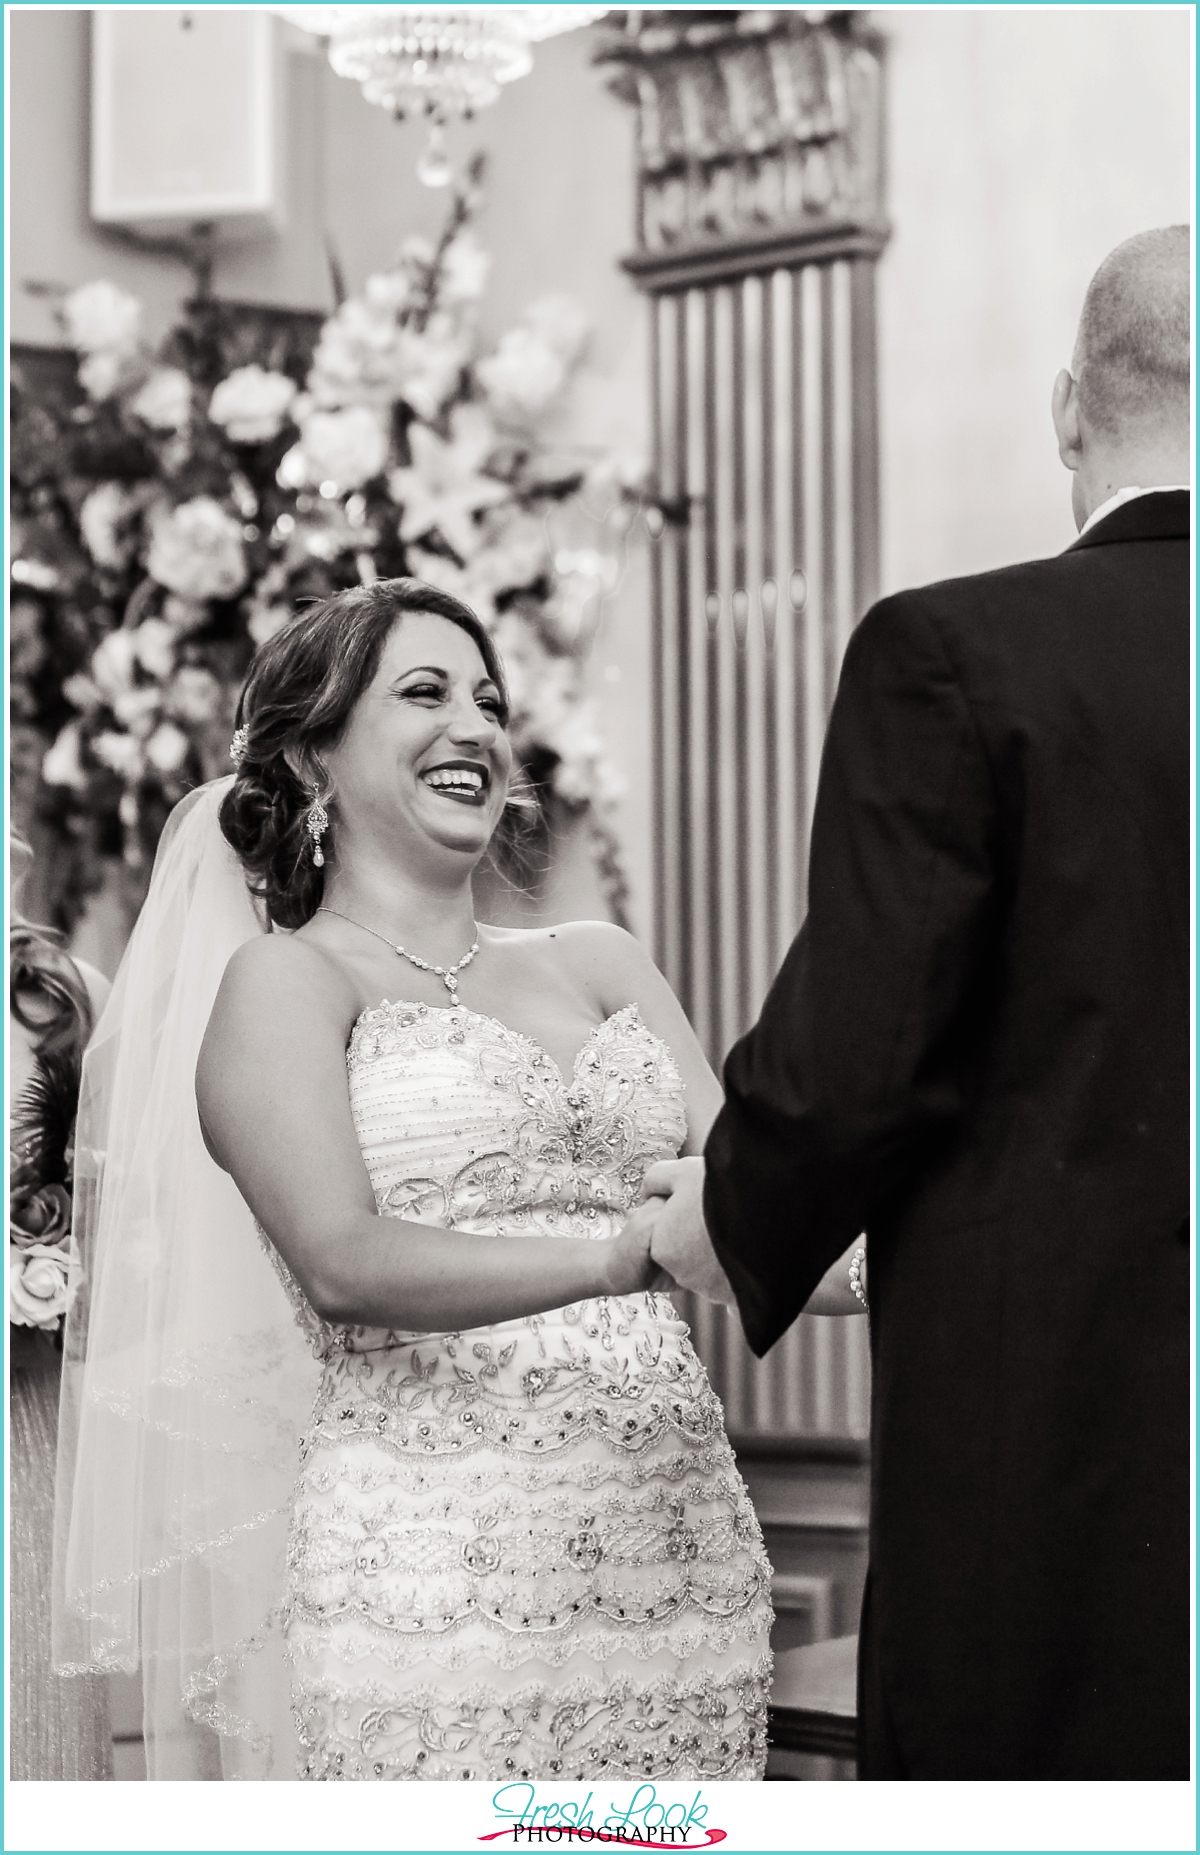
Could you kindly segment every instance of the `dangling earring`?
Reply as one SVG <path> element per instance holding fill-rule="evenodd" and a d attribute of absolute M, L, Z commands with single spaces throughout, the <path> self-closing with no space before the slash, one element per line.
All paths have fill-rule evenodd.
<path fill-rule="evenodd" d="M 322 845 L 322 840 L 329 825 L 329 819 L 325 808 L 314 791 L 313 802 L 306 815 L 306 829 L 310 838 L 313 864 L 317 868 L 323 868 L 325 861 Z"/>

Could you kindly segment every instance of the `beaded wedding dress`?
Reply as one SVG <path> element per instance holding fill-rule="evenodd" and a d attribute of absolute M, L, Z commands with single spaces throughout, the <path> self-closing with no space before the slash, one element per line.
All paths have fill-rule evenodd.
<path fill-rule="evenodd" d="M 471 1331 L 420 1335 L 322 1324 L 276 1258 L 299 1318 L 325 1368 L 310 1427 L 304 1439 L 290 1537 L 284 1622 L 303 1778 L 324 1780 L 682 1778 L 761 1779 L 765 1762 L 770 1572 L 758 1527 L 724 1432 L 721 1408 L 669 1299 L 653 1293 L 603 1299 Z M 647 1165 L 676 1154 L 685 1132 L 682 1082 L 667 1050 L 628 1006 L 592 1031 L 568 1080 L 533 1041 L 465 1007 L 383 1002 L 358 1018 L 347 1054 L 353 1116 L 381 1214 L 483 1234 L 597 1242 L 615 1234 L 639 1198 Z"/>

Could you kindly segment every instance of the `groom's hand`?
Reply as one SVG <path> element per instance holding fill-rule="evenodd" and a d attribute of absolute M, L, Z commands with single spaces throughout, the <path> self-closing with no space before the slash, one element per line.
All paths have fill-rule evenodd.
<path fill-rule="evenodd" d="M 644 1207 L 652 1214 L 650 1244 L 652 1259 L 680 1286 L 694 1291 L 709 1300 L 736 1307 L 736 1298 L 709 1239 L 703 1215 L 704 1160 L 698 1156 L 657 1163 L 647 1171 L 643 1188 L 647 1199 L 658 1200 Z"/>

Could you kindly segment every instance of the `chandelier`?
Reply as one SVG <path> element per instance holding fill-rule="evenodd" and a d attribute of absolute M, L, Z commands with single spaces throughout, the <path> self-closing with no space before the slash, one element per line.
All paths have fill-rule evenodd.
<path fill-rule="evenodd" d="M 358 82 L 367 100 L 389 110 L 397 120 L 420 117 L 430 123 L 430 144 L 417 170 L 428 185 L 446 184 L 451 171 L 444 152 L 444 128 L 452 120 L 467 120 L 497 98 L 501 86 L 526 74 L 532 67 L 531 44 L 598 19 L 608 8 L 551 4 L 512 7 L 486 4 L 460 7 L 294 6 L 274 9 L 293 24 L 328 40 L 328 58 L 335 72 Z"/>

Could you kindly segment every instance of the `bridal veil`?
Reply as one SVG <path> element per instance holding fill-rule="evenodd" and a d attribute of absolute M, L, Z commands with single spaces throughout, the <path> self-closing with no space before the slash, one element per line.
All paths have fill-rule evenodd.
<path fill-rule="evenodd" d="M 66 1325 L 59 1445 L 54 1579 L 56 1667 L 142 1671 L 148 1776 L 153 1779 L 294 1779 L 297 1769 L 281 1629 L 288 1519 L 302 1436 L 319 1378 L 247 1206 L 205 1149 L 195 1100 L 194 1076 L 199 1047 L 226 963 L 238 946 L 264 929 L 216 816 L 228 779 L 201 788 L 176 807 L 161 841 L 149 893 L 85 1059 L 76 1138 L 72 1297 Z"/>

